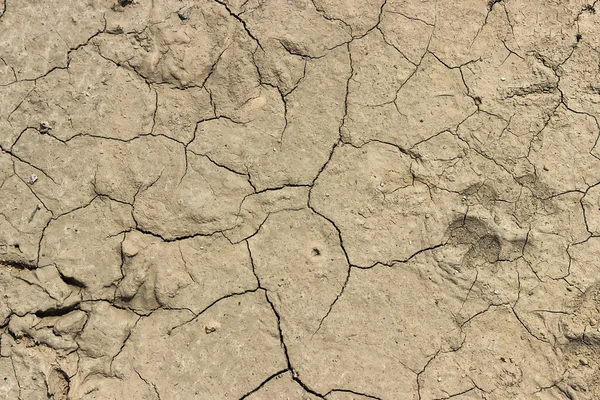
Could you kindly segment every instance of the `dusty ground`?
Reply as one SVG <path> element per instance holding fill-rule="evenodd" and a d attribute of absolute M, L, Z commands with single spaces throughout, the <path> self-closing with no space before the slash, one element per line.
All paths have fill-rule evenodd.
<path fill-rule="evenodd" d="M 462 399 L 600 399 L 600 72 L 600 7 L 582 0 L 244 0 L 91 0 L 83 1 L 4 0 L 0 20 L 0 399 L 125 399 Z"/>

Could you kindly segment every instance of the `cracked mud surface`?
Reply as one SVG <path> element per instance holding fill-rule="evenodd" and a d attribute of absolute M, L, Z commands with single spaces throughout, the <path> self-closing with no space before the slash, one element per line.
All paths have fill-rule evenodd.
<path fill-rule="evenodd" d="M 9 400 L 362 399 L 539 399 L 599 400 L 600 394 L 600 6 L 585 0 L 528 1 L 524 0 L 182 0 L 91 0 L 83 2 L 3 1 L 0 10 L 0 398 Z"/>

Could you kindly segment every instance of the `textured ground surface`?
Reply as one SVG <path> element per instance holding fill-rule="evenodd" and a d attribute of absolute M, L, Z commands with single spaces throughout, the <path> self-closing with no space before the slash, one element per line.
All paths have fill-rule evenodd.
<path fill-rule="evenodd" d="M 11 400 L 328 399 L 461 399 L 600 399 L 600 6 L 581 0 L 151 0 L 24 1 L 4 0 L 0 10 L 0 398 Z"/>

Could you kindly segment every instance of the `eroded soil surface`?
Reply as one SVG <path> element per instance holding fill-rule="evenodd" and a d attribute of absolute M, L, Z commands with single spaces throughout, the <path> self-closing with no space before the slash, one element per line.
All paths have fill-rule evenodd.
<path fill-rule="evenodd" d="M 600 5 L 583 0 L 152 0 L 4 1 L 0 10 L 0 398 L 10 400 L 363 399 L 540 399 L 600 400 Z"/>

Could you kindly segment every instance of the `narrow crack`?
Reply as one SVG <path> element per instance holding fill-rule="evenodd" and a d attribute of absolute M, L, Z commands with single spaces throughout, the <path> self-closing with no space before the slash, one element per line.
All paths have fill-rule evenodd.
<path fill-rule="evenodd" d="M 232 297 L 236 297 L 243 296 L 249 293 L 256 293 L 259 289 L 258 287 L 253 289 L 249 289 L 242 291 L 228 294 L 222 297 L 215 300 L 198 313 L 195 313 L 188 309 L 184 309 L 193 313 L 194 317 L 177 325 L 173 327 L 168 330 L 168 334 L 172 336 L 173 332 L 181 328 L 186 325 L 191 323 L 195 321 L 207 311 L 217 304 L 224 300 Z"/>
<path fill-rule="evenodd" d="M 312 335 L 313 336 L 317 334 L 321 328 L 323 323 L 327 317 L 328 317 L 332 310 L 334 306 L 341 297 L 343 294 L 345 290 L 349 280 L 352 268 L 349 264 L 348 268 L 348 272 L 344 281 L 342 285 L 342 287 L 340 291 L 333 302 L 330 305 L 326 314 L 322 317 L 316 330 Z"/>
<path fill-rule="evenodd" d="M 242 396 L 240 399 L 241 400 L 245 399 L 251 395 L 258 392 L 261 389 L 268 383 L 273 380 L 279 377 L 285 373 L 288 372 L 288 369 L 284 369 L 282 370 L 277 372 L 268 377 L 267 379 L 260 383 L 260 385 L 250 391 Z"/>
<path fill-rule="evenodd" d="M 331 394 L 338 393 L 346 393 L 364 397 L 371 399 L 378 400 L 382 400 L 381 398 L 371 395 L 363 393 L 356 391 L 345 389 L 332 389 L 323 397 L 326 397 Z"/>
<path fill-rule="evenodd" d="M 242 26 L 244 30 L 251 39 L 256 42 L 257 45 L 263 50 L 265 49 L 263 47 L 257 38 L 252 34 L 248 28 L 246 21 L 244 20 L 238 15 L 233 12 L 226 1 L 220 0 L 213 0 L 216 2 L 222 5 L 232 17 L 238 21 Z"/>
<path fill-rule="evenodd" d="M 158 399 L 159 400 L 161 400 L 161 397 L 157 388 L 155 384 L 147 380 L 139 373 L 135 367 L 133 367 L 134 372 L 135 372 L 140 379 L 153 389 L 154 392 Z"/>

